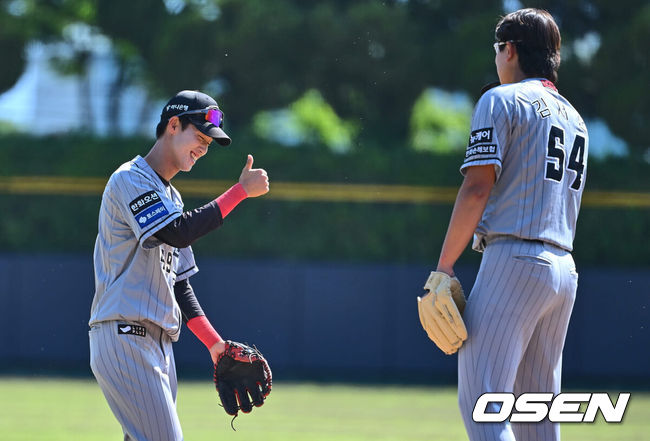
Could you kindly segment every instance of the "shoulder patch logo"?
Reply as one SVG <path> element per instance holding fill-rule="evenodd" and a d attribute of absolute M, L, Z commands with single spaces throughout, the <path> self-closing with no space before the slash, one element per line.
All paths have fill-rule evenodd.
<path fill-rule="evenodd" d="M 492 134 L 494 128 L 490 127 L 488 128 L 484 128 L 475 130 L 471 132 L 468 143 L 468 147 L 471 147 L 477 144 L 482 143 L 491 143 L 493 138 Z"/>
<path fill-rule="evenodd" d="M 159 195 L 154 191 L 150 191 L 139 196 L 129 203 L 130 210 L 141 227 L 145 227 L 169 212 L 163 203 Z"/>
<path fill-rule="evenodd" d="M 471 147 L 467 149 L 465 155 L 466 159 L 477 155 L 494 155 L 496 152 L 496 144 L 488 144 L 486 145 L 480 145 L 475 147 Z"/>
<path fill-rule="evenodd" d="M 132 201 L 129 204 L 131 211 L 134 215 L 137 215 L 148 207 L 161 201 L 158 194 L 154 191 L 150 191 L 140 195 Z"/>

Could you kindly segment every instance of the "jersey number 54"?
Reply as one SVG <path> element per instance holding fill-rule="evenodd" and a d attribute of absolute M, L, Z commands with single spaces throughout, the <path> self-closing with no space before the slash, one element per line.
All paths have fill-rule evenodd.
<path fill-rule="evenodd" d="M 549 133 L 549 137 L 547 147 L 546 178 L 554 181 L 561 182 L 563 178 L 565 169 L 565 152 L 564 148 L 565 136 L 563 128 L 552 125 Z M 575 177 L 570 187 L 572 190 L 579 190 L 582 183 L 582 177 L 585 167 L 585 138 L 577 134 L 573 143 L 566 168 L 575 172 Z"/>

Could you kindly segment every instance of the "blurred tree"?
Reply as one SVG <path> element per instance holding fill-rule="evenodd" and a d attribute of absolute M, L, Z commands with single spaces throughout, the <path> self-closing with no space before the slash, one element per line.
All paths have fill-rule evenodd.
<path fill-rule="evenodd" d="M 219 78 L 219 72 L 215 59 L 215 34 L 216 20 L 219 16 L 219 8 L 216 0 L 127 0 L 95 0 L 97 9 L 97 24 L 105 34 L 112 39 L 117 59 L 118 71 L 113 87 L 112 95 L 113 99 L 112 108 L 113 119 L 117 118 L 117 105 L 124 88 L 134 83 L 143 84 L 148 94 L 147 101 L 156 98 L 167 98 L 182 89 L 204 89 L 211 80 Z M 151 109 L 145 104 L 143 116 Z"/>
<path fill-rule="evenodd" d="M 563 64 L 560 70 L 560 89 L 586 117 L 601 117 L 609 123 L 614 133 L 629 142 L 635 155 L 643 152 L 648 144 L 643 133 L 650 116 L 646 97 L 650 35 L 650 4 L 645 0 L 627 0 L 624 6 L 604 0 L 541 0 L 535 1 L 469 0 L 461 2 L 433 0 L 274 0 L 0 0 L 0 47 L 12 61 L 0 72 L 0 91 L 12 85 L 23 67 L 21 44 L 31 39 L 53 39 L 71 24 L 82 22 L 111 38 L 120 68 L 111 92 L 113 115 L 124 86 L 140 81 L 155 98 L 164 98 L 181 89 L 200 88 L 217 96 L 227 113 L 227 124 L 247 127 L 259 111 L 282 108 L 299 99 L 307 90 L 316 89 L 339 117 L 357 123 L 360 139 L 386 146 L 402 145 L 408 136 L 412 105 L 427 87 L 468 91 L 475 100 L 482 85 L 496 79 L 491 43 L 495 25 L 506 7 L 533 6 L 547 8 L 556 18 L 563 34 Z M 78 52 L 79 72 L 83 66 L 84 52 Z"/>
<path fill-rule="evenodd" d="M 59 37 L 65 18 L 71 12 L 66 8 L 59 8 L 56 1 L 18 0 L 0 0 L 0 47 L 5 61 L 0 72 L 0 93 L 13 86 L 25 68 L 25 45 L 32 40 L 48 41 Z"/>
<path fill-rule="evenodd" d="M 394 1 L 379 2 L 372 0 L 355 1 L 235 0 L 142 0 L 134 4 L 131 0 L 98 0 L 97 21 L 102 30 L 125 47 L 130 46 L 131 60 L 141 63 L 139 71 L 155 95 L 167 96 L 183 88 L 201 88 L 217 95 L 227 114 L 229 124 L 247 125 L 258 111 L 288 106 L 309 89 L 316 89 L 343 119 L 355 119 L 364 139 L 379 139 L 384 144 L 402 143 L 408 133 L 409 115 L 415 100 L 427 86 L 467 87 L 466 81 L 477 90 L 483 83 L 495 77 L 491 63 L 490 37 L 500 1 L 470 1 L 471 5 L 459 6 L 454 2 Z M 485 41 L 484 50 L 479 54 L 463 47 L 475 47 L 477 41 Z M 213 9 L 211 14 L 201 13 L 209 6 Z"/>
<path fill-rule="evenodd" d="M 353 149 L 357 128 L 356 123 L 340 119 L 332 108 L 323 98 L 319 91 L 312 88 L 287 108 L 270 111 L 262 111 L 256 114 L 253 119 L 253 128 L 257 135 L 264 139 L 272 140 L 281 144 L 292 146 L 308 144 L 324 145 L 334 152 L 339 153 L 347 153 Z"/>
<path fill-rule="evenodd" d="M 222 96 L 231 117 L 240 122 L 248 121 L 259 110 L 281 107 L 295 101 L 305 90 L 317 89 L 341 117 L 356 120 L 364 139 L 377 139 L 390 146 L 395 142 L 401 143 L 407 137 L 410 111 L 416 98 L 427 86 L 467 87 L 466 80 L 477 89 L 495 75 L 491 66 L 490 37 L 500 1 L 471 1 L 462 5 L 452 2 L 394 1 L 317 1 L 279 0 L 274 2 L 223 0 L 219 2 L 221 14 L 208 38 L 214 39 L 214 50 L 208 63 L 214 66 L 210 73 L 222 79 Z M 463 49 L 475 47 L 478 40 L 485 41 L 483 53 Z M 204 48 L 210 44 L 204 40 Z"/>
<path fill-rule="evenodd" d="M 4 65 L 0 72 L 0 92 L 4 91 L 10 88 L 16 81 L 25 68 L 24 50 L 25 32 L 16 20 L 14 13 L 9 12 L 5 4 L 0 10 L 0 51 L 3 55 L 4 61 Z"/>
<path fill-rule="evenodd" d="M 646 0 L 627 0 L 623 3 L 604 0 L 542 0 L 539 7 L 545 7 L 557 18 L 563 38 L 563 58 L 558 86 L 563 94 L 587 117 L 601 117 L 606 120 L 615 135 L 620 136 L 628 142 L 632 154 L 640 159 L 650 145 L 645 134 L 650 118 L 650 107 L 647 97 L 648 84 L 650 76 L 650 3 Z"/>
<path fill-rule="evenodd" d="M 464 152 L 469 132 L 472 109 L 472 104 L 466 95 L 459 93 L 453 94 L 437 89 L 427 89 L 418 98 L 414 104 L 410 122 L 410 146 L 417 151 L 427 151 L 441 153 L 448 153 L 460 150 Z"/>
<path fill-rule="evenodd" d="M 25 45 L 34 40 L 45 42 L 59 42 L 63 40 L 68 43 L 70 51 L 65 57 L 55 58 L 54 66 L 65 73 L 72 73 L 81 75 L 80 94 L 86 124 L 91 124 L 92 120 L 90 101 L 90 86 L 86 75 L 87 64 L 96 39 L 89 38 L 96 32 L 87 24 L 93 22 L 95 9 L 94 4 L 95 0 L 4 0 L 0 5 L 0 49 L 7 50 L 2 54 L 8 54 L 15 63 L 7 63 L 10 67 L 2 70 L 0 77 L 0 92 L 13 86 L 24 69 Z"/>

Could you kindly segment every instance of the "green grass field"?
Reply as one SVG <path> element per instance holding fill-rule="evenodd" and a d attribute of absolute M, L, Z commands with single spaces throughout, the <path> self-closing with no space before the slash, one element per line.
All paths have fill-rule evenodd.
<path fill-rule="evenodd" d="M 266 404 L 247 415 L 240 415 L 234 422 L 236 433 L 230 427 L 230 419 L 217 404 L 218 400 L 210 382 L 180 382 L 178 397 L 178 409 L 186 440 L 193 441 L 227 439 L 277 441 L 306 440 L 310 441 L 339 440 L 403 440 L 450 441 L 467 440 L 456 403 L 456 389 L 430 387 L 423 390 L 414 387 L 327 385 L 287 383 L 276 383 Z M 96 383 L 90 380 L 0 377 L 0 439 L 4 441 L 77 440 L 93 441 L 122 439 L 121 429 L 111 413 Z M 593 424 L 563 424 L 562 441 L 627 441 L 650 440 L 650 393 L 633 393 L 622 424 L 608 424 L 601 420 Z"/>

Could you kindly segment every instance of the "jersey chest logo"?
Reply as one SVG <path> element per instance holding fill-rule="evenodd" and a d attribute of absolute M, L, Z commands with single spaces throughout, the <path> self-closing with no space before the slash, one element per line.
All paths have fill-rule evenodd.
<path fill-rule="evenodd" d="M 150 191 L 139 196 L 129 203 L 130 210 L 140 226 L 143 227 L 153 222 L 169 212 L 161 200 L 159 195 L 154 191 Z"/>

